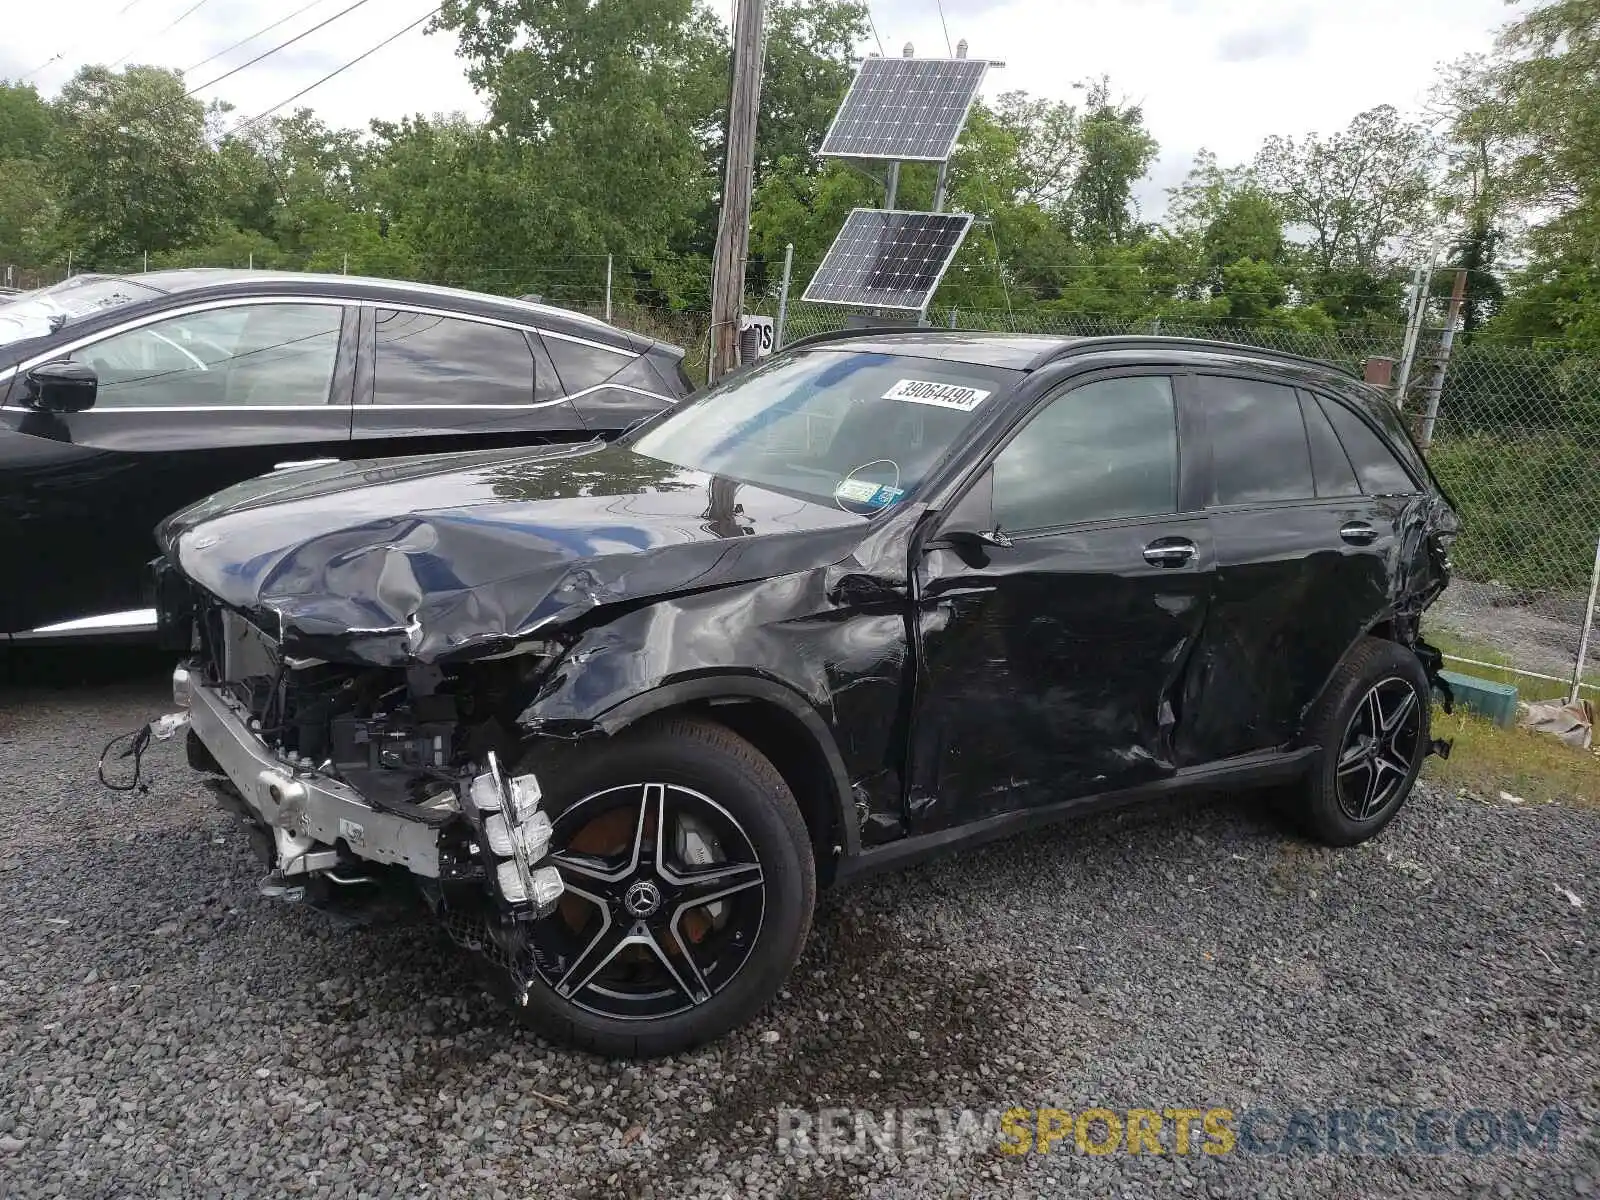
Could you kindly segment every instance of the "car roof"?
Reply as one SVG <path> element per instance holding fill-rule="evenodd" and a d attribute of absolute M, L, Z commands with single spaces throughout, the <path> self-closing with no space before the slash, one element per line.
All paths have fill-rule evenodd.
<path fill-rule="evenodd" d="M 869 329 L 834 331 L 801 339 L 785 348 L 830 345 L 855 352 L 889 354 L 936 359 L 1018 370 L 1030 369 L 1044 356 L 1050 354 L 1072 339 L 1043 335 L 994 333 L 978 331 L 907 330 Z"/>
<path fill-rule="evenodd" d="M 419 301 L 431 300 L 468 310 L 494 308 L 523 320 L 531 319 L 576 331 L 586 331 L 606 341 L 621 341 L 643 350 L 653 340 L 618 328 L 590 315 L 557 306 L 440 285 L 353 275 L 228 268 L 186 268 L 127 274 L 121 277 L 169 294 L 260 288 L 270 291 L 290 286 L 356 297 L 368 292 L 375 298 L 407 298 Z"/>
<path fill-rule="evenodd" d="M 1049 363 L 1084 354 L 1104 352 L 1162 353 L 1191 356 L 1202 355 L 1276 362 L 1303 372 L 1310 368 L 1319 373 L 1358 378 L 1350 370 L 1328 362 L 1271 349 L 1216 340 L 1148 335 L 1084 336 L 1009 333 L 972 330 L 942 330 L 850 329 L 817 334 L 791 344 L 788 348 L 828 346 L 871 353 L 897 354 L 1032 371 Z"/>

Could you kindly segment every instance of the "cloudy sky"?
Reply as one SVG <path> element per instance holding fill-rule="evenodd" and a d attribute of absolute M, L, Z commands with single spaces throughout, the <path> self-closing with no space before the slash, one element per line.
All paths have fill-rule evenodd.
<path fill-rule="evenodd" d="M 1163 153 L 1141 195 L 1148 218 L 1158 214 L 1166 187 L 1182 180 L 1197 148 L 1210 147 L 1226 162 L 1245 160 L 1267 134 L 1336 130 L 1361 110 L 1386 102 L 1414 110 L 1422 101 L 1437 64 L 1491 45 L 1494 30 L 1512 15 L 1505 0 L 942 0 L 951 40 L 968 39 L 973 55 L 1006 61 L 1005 69 L 991 72 L 988 92 L 1019 89 L 1067 99 L 1074 81 L 1107 73 L 1120 93 L 1141 103 Z M 86 62 L 147 62 L 185 70 L 197 86 L 348 7 L 351 0 L 0 0 L 5 11 L 0 78 L 27 77 L 48 94 Z M 394 118 L 413 112 L 482 111 L 445 34 L 425 35 L 420 27 L 313 92 L 304 99 L 333 124 L 360 126 L 371 117 Z M 370 0 L 359 9 L 201 94 L 228 99 L 244 117 L 270 108 L 431 10 L 437 0 Z M 885 51 L 894 54 L 909 40 L 923 56 L 946 52 L 937 0 L 872 0 L 873 18 Z M 284 17 L 278 28 L 210 62 L 202 61 Z"/>

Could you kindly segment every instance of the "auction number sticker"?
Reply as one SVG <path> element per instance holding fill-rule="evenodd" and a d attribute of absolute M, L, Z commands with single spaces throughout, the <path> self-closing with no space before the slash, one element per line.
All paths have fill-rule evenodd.
<path fill-rule="evenodd" d="M 903 379 L 895 383 L 882 398 L 931 405 L 970 413 L 991 395 L 991 391 L 951 384 L 911 379 Z"/>

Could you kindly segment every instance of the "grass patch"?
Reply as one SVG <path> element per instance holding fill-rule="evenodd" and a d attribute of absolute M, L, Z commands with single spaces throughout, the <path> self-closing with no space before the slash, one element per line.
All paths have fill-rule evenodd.
<path fill-rule="evenodd" d="M 1514 665 L 1506 654 L 1492 646 L 1461 635 L 1450 629 L 1429 625 L 1423 629 L 1422 637 L 1446 655 L 1497 665 L 1490 668 L 1446 660 L 1446 669 L 1518 688 L 1518 698 L 1523 703 L 1566 698 L 1569 688 L 1567 683 L 1540 679 L 1517 673 L 1510 669 Z"/>
<path fill-rule="evenodd" d="M 1595 751 L 1572 748 L 1553 737 L 1517 727 L 1504 729 L 1459 709 L 1453 716 L 1436 707 L 1433 716 L 1433 736 L 1454 741 L 1450 759 L 1428 758 L 1425 776 L 1452 789 L 1462 788 L 1493 799 L 1503 790 L 1535 804 L 1555 801 L 1600 804 L 1600 757 Z"/>

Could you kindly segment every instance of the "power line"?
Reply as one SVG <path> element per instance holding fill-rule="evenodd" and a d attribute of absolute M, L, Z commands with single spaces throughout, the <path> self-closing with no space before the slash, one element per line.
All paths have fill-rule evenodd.
<path fill-rule="evenodd" d="M 62 58 L 62 54 L 58 52 L 49 58 L 43 63 L 17 80 L 18 84 L 25 83 Z"/>
<path fill-rule="evenodd" d="M 192 88 L 185 94 L 192 96 L 223 81 L 314 33 L 367 3 L 370 0 L 355 0 L 350 5 L 317 24 L 213 79 L 204 84 Z"/>
<path fill-rule="evenodd" d="M 319 4 L 324 0 L 311 0 L 299 8 L 270 25 L 253 33 L 205 59 L 185 69 L 185 75 L 230 53 L 234 50 L 277 28 Z"/>
<path fill-rule="evenodd" d="M 318 87 L 379 51 L 439 13 L 442 3 L 355 58 L 350 60 L 293 95 L 251 118 L 233 127 L 228 133 L 233 136 L 261 122 L 282 108 L 301 98 Z"/>
<path fill-rule="evenodd" d="M 871 32 L 874 38 L 880 58 L 884 55 L 883 46 L 881 39 L 878 34 L 869 3 L 866 7 L 866 14 Z"/>
<path fill-rule="evenodd" d="M 942 3 L 942 0 L 936 0 L 936 3 L 947 47 L 947 53 L 954 58 L 954 52 Z"/>
<path fill-rule="evenodd" d="M 174 28 L 211 0 L 196 0 L 196 2 L 155 33 L 150 40 L 160 37 Z M 120 65 L 137 52 L 143 43 L 136 45 L 109 65 L 111 69 Z"/>

